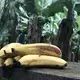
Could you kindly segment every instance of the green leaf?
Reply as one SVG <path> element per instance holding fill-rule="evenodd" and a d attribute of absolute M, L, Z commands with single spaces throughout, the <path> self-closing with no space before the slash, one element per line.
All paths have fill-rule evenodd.
<path fill-rule="evenodd" d="M 80 16 L 78 16 L 77 19 L 77 21 L 76 21 L 78 24 L 78 31 L 80 31 Z"/>
<path fill-rule="evenodd" d="M 35 0 L 35 5 L 37 10 L 39 14 L 43 14 L 42 13 L 45 8 L 47 8 L 47 6 L 51 5 L 52 1 L 53 0 Z"/>
<path fill-rule="evenodd" d="M 56 12 L 57 13 L 60 12 L 64 12 L 64 9 L 63 9 L 65 5 L 68 9 L 73 7 L 75 2 L 78 2 L 75 0 L 57 0 L 54 2 L 45 9 L 43 11 L 43 15 L 48 16 L 54 16 Z M 78 13 L 79 15 L 80 13 L 80 9 L 79 11 L 80 7 L 78 6 L 77 8 L 77 5 L 75 9 Z"/>

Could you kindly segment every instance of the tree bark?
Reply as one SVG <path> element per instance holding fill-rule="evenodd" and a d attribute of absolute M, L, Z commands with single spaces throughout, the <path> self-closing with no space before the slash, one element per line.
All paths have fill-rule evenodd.
<path fill-rule="evenodd" d="M 27 32 L 28 36 L 28 42 L 26 43 L 37 43 L 41 41 L 42 29 L 42 25 L 44 24 L 39 23 L 38 17 L 39 19 L 38 14 L 38 12 L 35 5 L 35 0 L 25 0 L 24 3 L 25 6 L 24 7 L 25 10 L 27 11 L 30 18 L 28 26 L 28 34 Z"/>
<path fill-rule="evenodd" d="M 32 23 L 29 23 L 28 30 L 28 43 L 39 43 L 41 41 L 42 29 L 42 25 L 39 25 L 38 22 L 38 16 L 36 15 L 34 15 L 32 20 L 30 22 Z"/>
<path fill-rule="evenodd" d="M 16 35 L 15 31 L 17 23 L 17 18 L 15 8 L 15 0 L 5 0 L 5 3 L 3 13 L 1 17 L 0 23 L 1 21 L 0 26 L 8 30 L 8 35 L 9 33 L 8 37 L 9 39 L 9 43 L 17 41 L 16 40 Z"/>
<path fill-rule="evenodd" d="M 62 51 L 62 58 L 68 61 L 69 59 L 69 42 L 73 32 L 73 19 L 74 21 L 73 17 L 74 18 L 72 9 L 69 9 L 68 13 L 67 18 L 62 20 L 61 24 L 59 25 L 59 29 L 57 37 L 57 45 Z"/>

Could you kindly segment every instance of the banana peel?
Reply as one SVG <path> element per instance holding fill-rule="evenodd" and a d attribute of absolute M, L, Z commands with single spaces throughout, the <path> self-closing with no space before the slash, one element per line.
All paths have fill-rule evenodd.
<path fill-rule="evenodd" d="M 22 66 L 31 67 L 36 67 L 34 66 L 41 67 L 39 66 L 44 67 L 48 67 L 61 68 L 65 68 L 67 66 L 67 62 L 65 60 L 61 59 L 62 55 L 62 53 L 60 49 L 56 46 L 51 44 L 43 43 L 28 44 L 13 43 L 11 43 L 3 47 L 0 51 L 0 67 L 3 67 L 3 65 L 7 66 L 11 66 L 17 63 L 14 62 L 17 62 L 21 64 Z"/>
<path fill-rule="evenodd" d="M 31 67 L 36 67 L 34 66 L 41 67 L 48 67 L 61 68 L 65 68 L 67 66 L 67 62 L 64 60 L 60 58 L 52 56 L 42 55 L 26 55 L 22 57 L 19 61 L 22 66 Z"/>

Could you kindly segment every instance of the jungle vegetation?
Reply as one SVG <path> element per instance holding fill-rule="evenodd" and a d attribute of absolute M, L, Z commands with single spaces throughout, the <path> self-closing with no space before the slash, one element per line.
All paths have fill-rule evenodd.
<path fill-rule="evenodd" d="M 78 61 L 80 58 L 80 51 L 79 47 L 80 41 L 80 0 L 0 0 L 0 47 L 2 47 L 7 44 L 10 43 L 15 42 L 19 42 L 24 44 L 33 43 L 49 43 L 57 45 L 62 51 L 63 55 L 63 59 L 67 60 L 68 61 L 74 61 L 78 62 Z"/>

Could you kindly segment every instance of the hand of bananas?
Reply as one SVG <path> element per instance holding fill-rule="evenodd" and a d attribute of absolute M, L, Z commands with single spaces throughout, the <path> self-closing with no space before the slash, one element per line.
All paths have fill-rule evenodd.
<path fill-rule="evenodd" d="M 15 61 L 20 63 L 22 65 L 20 66 L 33 67 L 45 67 L 43 66 L 47 67 L 62 68 L 66 67 L 67 66 L 67 62 L 65 60 L 61 59 L 62 53 L 61 51 L 57 46 L 45 43 L 41 43 L 29 44 L 12 43 L 9 44 L 3 47 L 0 51 L 0 67 L 3 67 L 4 65 L 7 66 L 13 66 L 15 63 Z"/>

